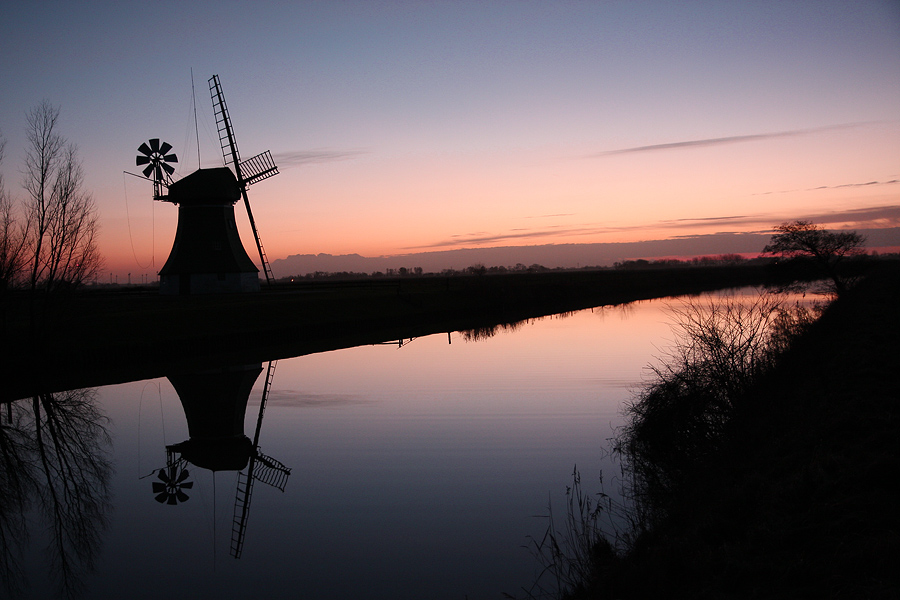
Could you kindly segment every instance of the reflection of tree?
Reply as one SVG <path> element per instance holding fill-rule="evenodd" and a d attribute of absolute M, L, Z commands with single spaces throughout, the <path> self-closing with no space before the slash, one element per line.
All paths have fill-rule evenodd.
<path fill-rule="evenodd" d="M 545 319 L 567 319 L 577 314 L 582 311 L 567 311 L 558 313 L 512 321 L 498 323 L 481 326 L 466 330 L 460 330 L 461 335 L 466 342 L 475 342 L 487 340 L 502 332 L 507 333 L 515 332 L 527 324 L 532 324 Z M 597 309 L 591 309 L 592 311 L 604 308 L 599 306 Z"/>
<path fill-rule="evenodd" d="M 57 577 L 60 595 L 68 597 L 78 596 L 84 575 L 93 569 L 110 508 L 109 479 L 112 469 L 107 453 L 111 442 L 106 427 L 106 419 L 96 405 L 96 390 L 88 389 L 55 394 L 43 394 L 15 404 L 0 435 L 1 464 L 0 481 L 4 484 L 0 496 L 0 534 L 3 540 L 2 566 L 5 585 L 13 593 L 25 584 L 17 555 L 26 543 L 25 512 L 36 505 L 45 521 L 47 534 L 47 551 L 51 573 Z"/>
<path fill-rule="evenodd" d="M 27 534 L 25 514 L 31 503 L 31 496 L 35 486 L 36 471 L 29 448 L 30 444 L 30 437 L 22 425 L 24 414 L 17 403 L 3 406 L 3 414 L 0 418 L 0 577 L 4 581 L 4 586 L 11 594 L 20 591 L 24 583 L 24 577 L 19 559 L 20 554 L 27 540 Z"/>
<path fill-rule="evenodd" d="M 525 320 L 488 325 L 460 331 L 465 342 L 476 342 L 485 340 L 495 336 L 501 332 L 513 332 L 519 329 L 526 323 L 535 321 L 540 319 Z"/>

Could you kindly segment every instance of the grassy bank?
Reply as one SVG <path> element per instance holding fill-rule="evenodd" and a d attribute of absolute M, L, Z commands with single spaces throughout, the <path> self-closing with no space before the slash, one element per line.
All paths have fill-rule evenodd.
<path fill-rule="evenodd" d="M 41 311 L 45 316 L 35 332 L 30 328 L 28 295 L 11 298 L 5 309 L 4 340 L 14 352 L 0 366 L 5 387 L 0 400 L 26 396 L 37 390 L 54 391 L 162 376 L 181 370 L 276 359 L 364 344 L 481 327 L 589 307 L 738 286 L 782 283 L 811 273 L 770 266 L 737 266 L 670 269 L 571 271 L 456 277 L 421 277 L 282 285 L 257 293 L 219 296 L 163 297 L 153 292 L 133 293 L 87 291 L 63 299 Z"/>
<path fill-rule="evenodd" d="M 764 378 L 745 393 L 720 444 L 681 473 L 677 491 L 645 532 L 639 534 L 623 556 L 605 555 L 595 563 L 589 585 L 575 598 L 900 598 L 896 557 L 900 544 L 894 479 L 899 468 L 897 435 L 900 418 L 900 272 L 894 269 L 877 272 L 831 306 Z"/>

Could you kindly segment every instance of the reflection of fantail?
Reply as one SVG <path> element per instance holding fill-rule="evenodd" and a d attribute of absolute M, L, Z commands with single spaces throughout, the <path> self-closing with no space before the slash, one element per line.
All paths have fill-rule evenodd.
<path fill-rule="evenodd" d="M 156 502 L 172 505 L 187 501 L 190 497 L 182 490 L 193 488 L 193 482 L 186 481 L 189 476 L 189 471 L 185 467 L 185 460 L 175 460 L 173 455 L 168 453 L 167 467 L 160 469 L 157 476 L 160 481 L 153 481 L 152 487 Z"/>

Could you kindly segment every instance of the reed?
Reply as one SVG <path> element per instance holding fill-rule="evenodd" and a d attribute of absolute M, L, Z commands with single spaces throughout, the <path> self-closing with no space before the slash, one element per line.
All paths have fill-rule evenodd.
<path fill-rule="evenodd" d="M 566 488 L 565 511 L 560 522 L 555 515 L 552 502 L 548 500 L 547 513 L 538 517 L 547 521 L 547 527 L 540 539 L 529 536 L 529 542 L 526 547 L 538 563 L 538 573 L 530 587 L 522 590 L 526 600 L 558 599 L 570 597 L 584 591 L 584 586 L 598 580 L 598 570 L 616 559 L 625 540 L 619 524 L 627 515 L 626 508 L 603 491 L 603 477 L 601 472 L 599 480 L 600 491 L 593 494 L 588 493 L 582 486 L 581 475 L 576 465 L 572 473 L 572 484 Z M 506 593 L 506 598 L 516 598 Z"/>

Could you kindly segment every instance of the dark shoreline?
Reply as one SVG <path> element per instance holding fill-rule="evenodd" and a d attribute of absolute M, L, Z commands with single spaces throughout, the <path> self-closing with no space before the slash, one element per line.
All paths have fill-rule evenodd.
<path fill-rule="evenodd" d="M 730 422 L 726 439 L 716 451 L 690 465 L 662 520 L 651 524 L 622 556 L 599 552 L 592 579 L 573 599 L 689 597 L 694 598 L 896 598 L 900 589 L 895 557 L 900 549 L 900 521 L 896 509 L 895 478 L 900 462 L 897 440 L 900 412 L 900 270 L 895 266 L 878 270 L 836 301 L 780 361 L 774 371 L 745 396 Z"/>
<path fill-rule="evenodd" d="M 38 393 L 111 384 L 163 376 L 175 372 L 278 359 L 354 346 L 476 328 L 586 308 L 749 285 L 778 285 L 815 276 L 802 265 L 744 265 L 630 270 L 589 270 L 451 277 L 429 276 L 373 280 L 279 285 L 259 293 L 218 296 L 164 297 L 152 292 L 118 292 L 86 290 L 57 302 L 48 309 L 48 318 L 35 337 L 28 326 L 26 295 L 12 298 L 6 318 L 6 346 L 15 350 L 2 367 L 3 390 L 0 401 L 27 397 Z"/>

